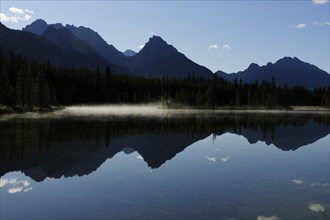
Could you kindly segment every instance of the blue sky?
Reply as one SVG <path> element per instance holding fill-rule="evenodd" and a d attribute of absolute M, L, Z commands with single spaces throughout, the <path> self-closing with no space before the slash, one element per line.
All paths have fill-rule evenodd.
<path fill-rule="evenodd" d="M 98 32 L 109 44 L 113 44 L 118 49 L 123 51 L 129 48 L 138 51 L 140 46 L 147 42 L 152 35 L 158 35 L 194 61 L 209 68 L 213 71 L 220 70 L 230 73 L 246 69 L 250 63 L 254 62 L 260 65 L 275 61 L 285 56 L 295 56 L 304 61 L 314 64 L 329 73 L 329 43 L 330 21 L 329 17 L 330 5 L 328 0 L 280 1 L 140 1 L 23 1 L 0 0 L 1 22 L 10 28 L 20 29 L 40 17 L 50 23 L 73 24 L 77 26 L 87 26 Z"/>

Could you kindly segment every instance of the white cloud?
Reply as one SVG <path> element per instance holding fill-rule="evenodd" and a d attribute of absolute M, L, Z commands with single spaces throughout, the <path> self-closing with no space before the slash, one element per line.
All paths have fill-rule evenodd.
<path fill-rule="evenodd" d="M 316 186 L 325 187 L 329 186 L 329 183 L 325 182 L 326 183 L 312 183 L 311 185 L 312 187 Z"/>
<path fill-rule="evenodd" d="M 229 156 L 225 156 L 227 157 L 223 157 L 219 158 L 224 162 L 227 162 L 229 160 Z"/>
<path fill-rule="evenodd" d="M 316 26 L 322 26 L 326 25 L 329 26 L 330 24 L 330 22 L 321 22 L 313 21 L 313 25 Z"/>
<path fill-rule="evenodd" d="M 217 44 L 213 44 L 211 45 L 207 48 L 208 50 L 211 49 L 218 49 L 218 45 Z"/>
<path fill-rule="evenodd" d="M 10 7 L 12 8 L 9 8 L 9 11 L 15 14 L 25 14 L 24 10 L 19 8 L 14 7 Z"/>
<path fill-rule="evenodd" d="M 34 14 L 34 11 L 27 9 L 23 10 L 27 13 L 32 14 Z"/>
<path fill-rule="evenodd" d="M 23 187 L 14 187 L 9 189 L 8 188 L 8 193 L 12 194 L 20 192 L 23 190 Z"/>
<path fill-rule="evenodd" d="M 310 203 L 308 207 L 311 211 L 316 212 L 324 212 L 325 210 L 324 206 L 318 203 Z"/>
<path fill-rule="evenodd" d="M 292 182 L 298 185 L 301 184 L 303 184 L 304 181 L 300 179 L 293 179 Z"/>
<path fill-rule="evenodd" d="M 144 44 L 142 44 L 137 46 L 139 47 L 137 48 L 141 49 L 146 45 Z"/>
<path fill-rule="evenodd" d="M 330 2 L 328 1 L 330 0 L 312 0 L 312 3 L 315 5 L 322 5 Z"/>
<path fill-rule="evenodd" d="M 34 12 L 28 9 L 22 9 L 14 7 L 12 7 L 8 9 L 11 14 L 12 12 L 12 15 L 7 15 L 3 13 L 0 13 L 0 21 L 3 22 L 7 22 L 18 23 L 18 21 L 27 21 L 31 19 L 31 15 L 29 15 L 34 13 Z"/>
<path fill-rule="evenodd" d="M 8 180 L 6 179 L 0 179 L 0 188 L 4 187 L 8 182 Z"/>
<path fill-rule="evenodd" d="M 3 22 L 8 22 L 17 23 L 18 21 L 18 19 L 16 17 L 12 16 L 8 16 L 3 13 L 0 13 L 0 21 Z"/>
<path fill-rule="evenodd" d="M 26 180 L 22 181 L 17 181 L 16 184 L 21 184 L 25 187 L 29 186 L 31 184 L 27 181 Z"/>
<path fill-rule="evenodd" d="M 23 180 L 17 181 L 17 178 L 13 178 L 9 179 L 0 179 L 0 186 L 1 188 L 7 186 L 5 185 L 9 185 L 8 193 L 12 194 L 20 192 L 27 192 L 33 189 L 31 188 L 33 187 L 28 187 L 30 184 L 30 182 Z"/>
<path fill-rule="evenodd" d="M 229 51 L 231 50 L 231 46 L 227 44 L 226 44 L 221 48 L 224 49 L 225 49 Z"/>
<path fill-rule="evenodd" d="M 217 158 L 216 157 L 212 157 L 206 156 L 206 159 L 212 162 L 216 162 Z"/>
<path fill-rule="evenodd" d="M 257 220 L 278 220 L 280 219 L 276 216 L 268 216 L 270 217 L 264 216 L 259 216 L 258 215 Z"/>
<path fill-rule="evenodd" d="M 24 188 L 24 192 L 27 192 L 32 190 L 34 188 L 30 187 L 25 189 Z"/>
<path fill-rule="evenodd" d="M 23 16 L 25 17 L 18 17 L 19 20 L 22 20 L 27 21 L 31 19 L 31 16 L 27 14 L 25 15 Z"/>
<path fill-rule="evenodd" d="M 295 26 L 294 27 L 298 29 L 304 29 L 308 26 L 306 24 L 300 23 L 302 24 L 298 24 Z"/>

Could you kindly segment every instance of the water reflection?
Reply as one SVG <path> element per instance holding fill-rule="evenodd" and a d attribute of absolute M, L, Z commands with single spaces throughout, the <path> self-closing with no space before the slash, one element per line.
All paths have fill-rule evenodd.
<path fill-rule="evenodd" d="M 324 137 L 330 133 L 330 119 L 328 115 L 295 115 L 275 114 L 271 115 L 263 114 L 259 115 L 247 114 L 225 114 L 227 115 L 174 117 L 162 118 L 151 118 L 131 117 L 121 118 L 117 117 L 104 119 L 98 118 L 60 118 L 32 120 L 26 119 L 16 119 L 0 122 L 0 135 L 1 139 L 0 146 L 0 176 L 12 171 L 21 171 L 36 181 L 42 181 L 48 177 L 55 178 L 87 175 L 95 170 L 105 161 L 120 152 L 130 154 L 136 151 L 138 154 L 137 158 L 145 161 L 150 168 L 158 168 L 192 144 L 213 134 L 213 139 L 226 133 L 231 133 L 244 136 L 251 144 L 261 141 L 269 145 L 272 144 L 283 151 L 296 150 L 301 147 L 312 143 Z M 218 157 L 207 155 L 206 159 L 212 162 L 227 162 L 231 156 L 225 155 Z M 302 184 L 304 180 L 293 179 L 294 184 Z M 27 188 L 19 189 L 17 187 L 10 192 L 27 190 Z"/>
<path fill-rule="evenodd" d="M 8 193 L 13 194 L 21 192 L 27 192 L 32 190 L 34 188 L 30 187 L 30 182 L 26 180 L 19 180 L 18 182 L 17 178 L 11 178 L 9 179 L 0 179 L 0 188 L 8 188 L 7 191 Z"/>

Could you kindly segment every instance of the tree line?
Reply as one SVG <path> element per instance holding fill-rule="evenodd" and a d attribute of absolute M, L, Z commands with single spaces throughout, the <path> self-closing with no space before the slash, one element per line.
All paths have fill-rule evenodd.
<path fill-rule="evenodd" d="M 36 108 L 42 109 L 57 105 L 112 103 L 138 103 L 153 102 L 161 100 L 165 106 L 171 107 L 180 105 L 204 108 L 213 108 L 221 106 L 241 107 L 246 106 L 261 106 L 272 108 L 280 106 L 301 105 L 325 106 L 330 107 L 330 86 L 326 88 L 308 89 L 302 86 L 288 87 L 280 87 L 276 85 L 276 80 L 250 83 L 244 83 L 240 80 L 229 82 L 215 75 L 211 78 L 205 78 L 191 74 L 182 79 L 146 77 L 113 73 L 108 65 L 104 70 L 96 66 L 95 70 L 55 67 L 48 62 L 42 64 L 32 63 L 27 61 L 19 55 L 11 53 L 7 58 L 0 54 L 0 105 L 24 111 Z"/>

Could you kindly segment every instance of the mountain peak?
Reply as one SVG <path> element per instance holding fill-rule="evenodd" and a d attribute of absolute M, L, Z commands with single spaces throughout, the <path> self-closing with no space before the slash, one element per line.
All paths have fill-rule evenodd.
<path fill-rule="evenodd" d="M 154 35 L 150 38 L 149 39 L 148 43 L 160 45 L 168 45 L 166 41 L 164 40 L 159 36 L 156 36 Z"/>
<path fill-rule="evenodd" d="M 124 52 L 123 53 L 126 57 L 130 57 L 135 55 L 138 54 L 134 51 L 130 49 L 128 49 Z"/>
<path fill-rule="evenodd" d="M 302 63 L 302 61 L 296 57 L 291 57 L 287 56 L 285 57 L 284 57 L 278 60 L 275 64 L 282 65 L 288 65 L 294 63 Z"/>
<path fill-rule="evenodd" d="M 249 69 L 256 69 L 261 67 L 259 65 L 255 63 L 251 63 L 248 68 Z"/>
<path fill-rule="evenodd" d="M 42 35 L 45 30 L 47 29 L 48 25 L 45 20 L 40 19 L 38 19 L 36 20 L 29 25 L 25 25 L 27 26 L 21 30 L 23 31 L 30 32 L 38 35 Z"/>

